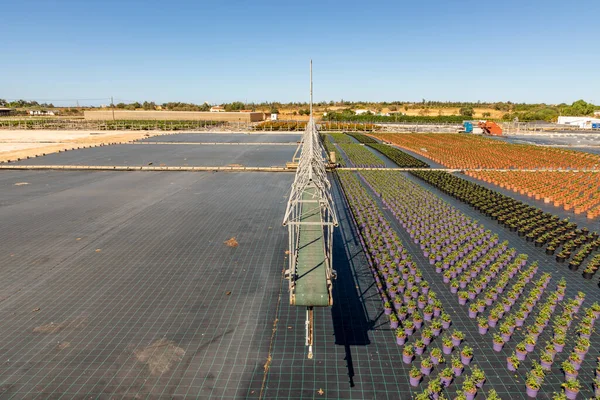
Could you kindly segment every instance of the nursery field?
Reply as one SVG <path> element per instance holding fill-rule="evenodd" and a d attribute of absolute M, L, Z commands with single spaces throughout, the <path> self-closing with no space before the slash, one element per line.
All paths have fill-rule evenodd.
<path fill-rule="evenodd" d="M 376 133 L 376 137 L 408 150 L 451 168 L 470 169 L 486 168 L 491 169 L 539 169 L 543 168 L 564 169 L 593 169 L 600 168 L 600 155 L 586 153 L 558 148 L 537 146 L 509 143 L 480 136 L 464 134 L 382 134 Z"/>
<path fill-rule="evenodd" d="M 585 214 L 590 220 L 600 216 L 600 174 L 596 172 L 560 172 L 554 171 L 550 172 L 544 171 L 529 172 L 525 171 L 509 171 L 505 172 L 491 171 L 466 171 L 467 175 L 483 181 L 488 182 L 513 191 L 561 208 L 567 211 L 572 211 L 576 214 Z"/>
<path fill-rule="evenodd" d="M 212 145 L 195 145 L 191 144 L 179 146 L 166 144 L 146 145 L 123 144 L 121 145 L 107 146 L 69 151 L 13 162 L 16 165 L 55 165 L 132 166 L 225 166 L 233 164 L 251 167 L 258 167 L 285 166 L 286 162 L 291 160 L 297 146 L 288 146 L 263 144 L 248 146 Z"/>
<path fill-rule="evenodd" d="M 551 259 L 539 248 L 523 240 L 509 229 L 498 229 L 496 221 L 486 215 L 482 225 L 477 211 L 466 203 L 406 176 L 401 172 L 366 171 L 361 173 L 339 172 L 361 231 L 361 237 L 384 307 L 407 367 L 418 398 L 430 398 L 433 393 L 442 393 L 449 398 L 471 398 L 475 392 L 478 398 L 525 398 L 527 393 L 549 399 L 555 391 L 560 399 L 565 381 L 568 390 L 579 391 L 588 398 L 593 392 L 596 367 L 595 350 L 600 343 L 594 334 L 594 324 L 600 312 L 598 286 Z M 418 172 L 426 176 L 438 173 Z"/>
<path fill-rule="evenodd" d="M 176 134 L 158 135 L 138 140 L 136 142 L 144 142 L 152 143 L 156 142 L 167 143 L 267 143 L 296 144 L 301 139 L 301 135 L 297 133 L 290 133 L 280 134 L 276 133 L 270 134 L 255 133 L 251 134 L 246 134 L 206 133 L 189 133 L 185 134 Z"/>
<path fill-rule="evenodd" d="M 600 237 L 591 224 L 583 225 L 564 217 L 568 212 L 590 221 L 598 216 L 598 172 L 568 169 L 595 170 L 599 156 L 556 148 L 518 144 L 467 135 L 354 133 L 321 133 L 325 148 L 334 153 L 341 168 L 328 171 L 334 207 L 340 220 L 333 237 L 333 267 L 336 271 L 332 307 L 315 310 L 315 356 L 308 360 L 304 345 L 305 309 L 289 306 L 285 271 L 289 256 L 287 234 L 281 223 L 294 174 L 285 172 L 198 172 L 26 171 L 0 170 L 0 308 L 3 363 L 0 369 L 0 398 L 315 399 L 581 399 L 594 397 L 600 383 L 599 340 L 595 325 L 600 314 Z M 245 134 L 184 133 L 143 138 L 139 142 L 63 152 L 9 163 L 16 165 L 271 166 L 290 162 L 301 135 L 274 132 Z M 464 174 L 435 170 L 439 164 L 463 170 Z"/>

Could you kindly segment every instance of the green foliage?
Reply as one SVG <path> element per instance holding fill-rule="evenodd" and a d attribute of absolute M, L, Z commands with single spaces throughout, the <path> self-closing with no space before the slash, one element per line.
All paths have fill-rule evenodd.
<path fill-rule="evenodd" d="M 361 143 L 364 144 L 374 144 L 378 143 L 378 141 L 368 136 L 362 134 L 354 133 L 349 133 L 347 134 L 353 137 Z"/>
<path fill-rule="evenodd" d="M 467 106 L 460 108 L 459 112 L 461 116 L 469 117 L 472 118 L 474 113 L 474 111 L 473 107 Z"/>
<path fill-rule="evenodd" d="M 373 148 L 380 152 L 390 159 L 400 167 L 409 168 L 429 168 L 428 164 L 404 152 L 397 148 L 387 145 L 377 143 L 379 144 L 368 144 L 368 146 Z"/>
<path fill-rule="evenodd" d="M 225 110 L 228 111 L 238 111 L 246 109 L 245 107 L 246 107 L 244 103 L 237 101 L 225 105 Z"/>
<path fill-rule="evenodd" d="M 344 110 L 344 112 L 332 112 L 328 113 L 324 120 L 333 121 L 361 122 L 388 123 L 397 122 L 420 123 L 455 123 L 459 124 L 463 122 L 465 118 L 462 116 L 410 116 L 404 115 L 384 116 L 361 114 L 363 115 L 355 115 L 353 111 L 349 110 Z"/>

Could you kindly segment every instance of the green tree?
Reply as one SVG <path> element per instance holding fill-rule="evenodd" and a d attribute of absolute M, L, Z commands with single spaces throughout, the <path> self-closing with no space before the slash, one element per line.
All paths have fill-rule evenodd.
<path fill-rule="evenodd" d="M 245 108 L 245 104 L 242 102 L 236 101 L 238 102 L 233 102 L 229 104 L 225 104 L 225 107 L 226 111 L 235 111 L 244 110 Z"/>
<path fill-rule="evenodd" d="M 145 110 L 154 110 L 156 106 L 157 105 L 153 102 L 150 102 L 144 101 L 142 108 Z"/>
<path fill-rule="evenodd" d="M 594 105 L 583 100 L 579 100 L 575 102 L 569 107 L 572 114 L 577 116 L 582 115 L 592 115 L 596 107 Z"/>
<path fill-rule="evenodd" d="M 459 112 L 461 116 L 469 117 L 473 117 L 474 111 L 473 107 L 467 106 L 465 107 L 460 108 Z"/>

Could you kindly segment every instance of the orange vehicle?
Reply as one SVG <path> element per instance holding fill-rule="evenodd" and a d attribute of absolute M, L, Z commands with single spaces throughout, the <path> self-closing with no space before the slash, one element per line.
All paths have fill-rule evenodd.
<path fill-rule="evenodd" d="M 502 136 L 502 129 L 499 125 L 494 122 L 490 121 L 486 121 L 484 122 L 479 122 L 478 125 L 481 129 L 483 129 L 484 133 L 488 135 L 498 136 Z"/>

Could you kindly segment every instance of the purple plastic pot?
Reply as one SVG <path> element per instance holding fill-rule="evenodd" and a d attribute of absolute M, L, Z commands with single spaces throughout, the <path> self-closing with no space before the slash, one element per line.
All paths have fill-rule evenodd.
<path fill-rule="evenodd" d="M 442 328 L 444 329 L 448 329 L 450 327 L 450 323 L 452 322 L 448 321 L 443 321 L 441 322 L 442 324 Z"/>
<path fill-rule="evenodd" d="M 461 375 L 463 371 L 463 367 L 462 366 L 460 367 L 453 367 L 453 371 L 455 376 L 459 376 Z"/>
<path fill-rule="evenodd" d="M 577 378 L 578 374 L 577 372 L 574 374 L 569 373 L 565 372 L 565 380 L 573 380 Z"/>
<path fill-rule="evenodd" d="M 410 364 L 412 361 L 413 357 L 412 355 L 410 356 L 403 354 L 403 362 L 406 364 Z"/>
<path fill-rule="evenodd" d="M 484 379 L 480 381 L 475 383 L 477 388 L 482 388 L 486 380 Z"/>
<path fill-rule="evenodd" d="M 574 391 L 570 390 L 567 388 L 565 388 L 565 394 L 567 398 L 571 400 L 575 400 L 577 397 L 577 393 L 578 395 L 579 391 Z"/>
<path fill-rule="evenodd" d="M 406 337 L 396 337 L 396 341 L 398 345 L 404 345 L 404 344 L 406 341 Z"/>
<path fill-rule="evenodd" d="M 483 335 L 487 333 L 488 329 L 487 327 L 481 327 L 480 325 L 479 329 L 479 333 Z"/>
<path fill-rule="evenodd" d="M 537 397 L 539 390 L 540 389 L 534 389 L 528 386 L 526 386 L 526 392 L 528 397 L 535 398 Z"/>
<path fill-rule="evenodd" d="M 422 366 L 421 367 L 420 369 L 423 374 L 428 376 L 428 374 L 429 376 L 432 370 L 432 367 L 426 368 Z"/>
<path fill-rule="evenodd" d="M 525 347 L 526 347 L 526 351 L 528 352 L 532 352 L 534 350 L 535 346 L 535 345 L 530 344 L 526 344 Z"/>
<path fill-rule="evenodd" d="M 517 357 L 520 361 L 524 361 L 527 355 L 527 352 L 521 352 L 518 350 L 516 350 L 516 355 Z"/>
<path fill-rule="evenodd" d="M 469 308 L 468 314 L 469 318 L 476 318 L 477 316 L 477 311 L 473 311 L 470 309 Z"/>
<path fill-rule="evenodd" d="M 542 368 L 546 370 L 550 370 L 552 365 L 552 363 L 550 362 L 545 362 L 544 360 L 540 360 L 540 364 Z"/>
<path fill-rule="evenodd" d="M 464 393 L 467 400 L 474 400 L 475 397 L 477 393 L 477 391 L 470 393 L 472 392 L 465 391 Z"/>
<path fill-rule="evenodd" d="M 461 362 L 465 365 L 469 365 L 472 359 L 472 356 L 468 357 L 461 354 Z"/>
<path fill-rule="evenodd" d="M 466 305 L 467 299 L 461 298 L 459 298 L 459 304 L 462 305 Z"/>
<path fill-rule="evenodd" d="M 500 352 L 502 349 L 504 345 L 504 343 L 495 343 L 494 341 L 493 346 L 493 350 L 497 352 Z"/>
<path fill-rule="evenodd" d="M 454 347 L 450 346 L 443 345 L 442 348 L 444 354 L 448 355 L 452 353 L 453 348 Z"/>
<path fill-rule="evenodd" d="M 417 387 L 419 385 L 421 378 L 421 376 L 417 377 L 410 377 L 410 385 L 414 387 Z"/>
<path fill-rule="evenodd" d="M 453 378 L 451 377 L 449 378 L 441 377 L 441 382 L 443 387 L 447 387 L 450 386 L 451 383 Z"/>
<path fill-rule="evenodd" d="M 415 347 L 415 353 L 418 355 L 422 355 L 423 353 L 425 348 L 423 347 Z"/>
<path fill-rule="evenodd" d="M 507 367 L 509 371 L 516 371 L 516 369 L 514 365 L 511 361 L 507 360 Z"/>

